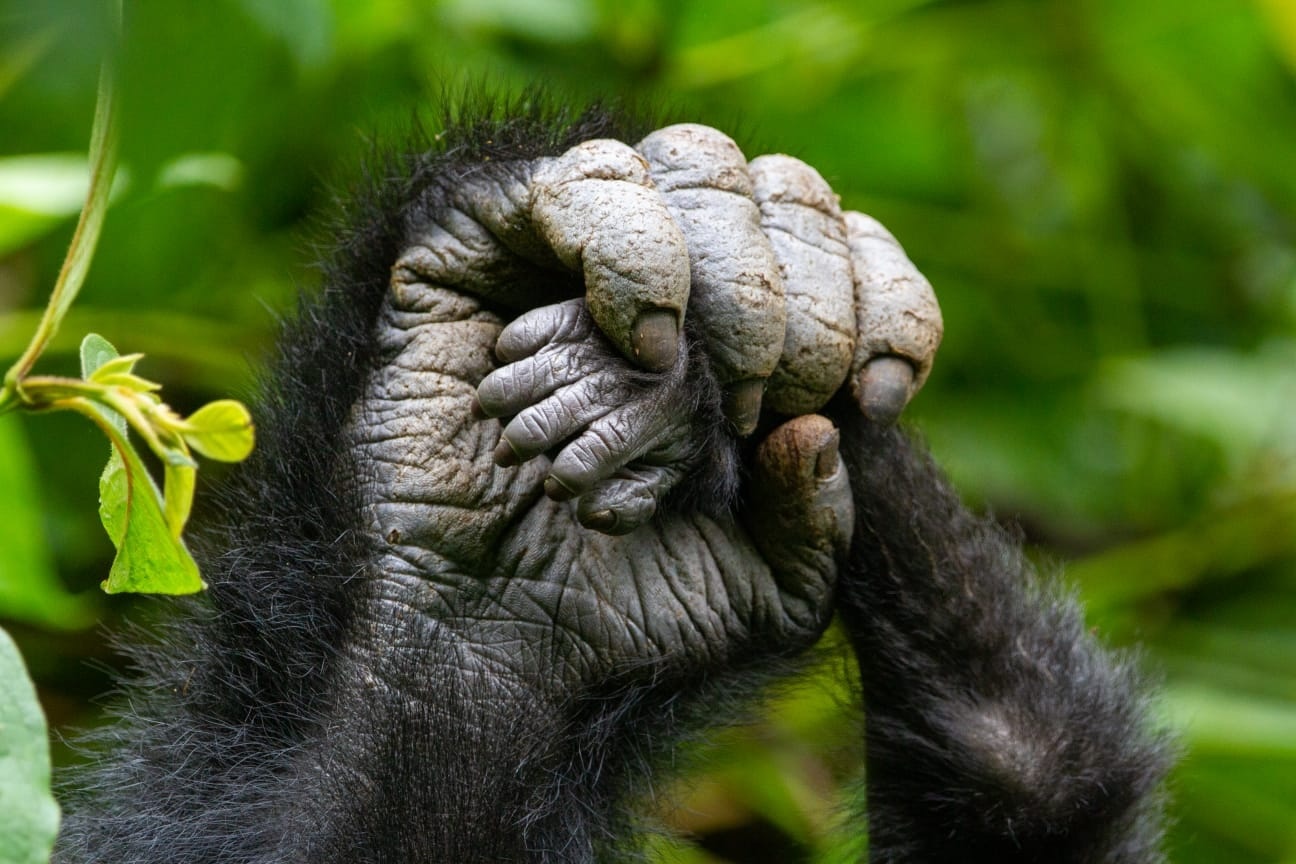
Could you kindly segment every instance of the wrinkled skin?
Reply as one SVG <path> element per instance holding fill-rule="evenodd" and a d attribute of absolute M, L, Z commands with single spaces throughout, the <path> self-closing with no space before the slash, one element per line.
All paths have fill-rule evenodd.
<path fill-rule="evenodd" d="M 322 289 L 287 327 L 258 409 L 260 446 L 217 493 L 198 550 L 210 591 L 178 609 L 161 642 L 132 651 L 139 670 L 116 721 L 95 733 L 107 752 L 72 781 L 57 863 L 214 864 L 477 864 L 640 860 L 633 802 L 654 793 L 679 741 L 728 719 L 819 634 L 834 607 L 855 654 L 865 695 L 870 860 L 884 864 L 950 862 L 1160 863 L 1160 785 L 1169 759 L 1129 661 L 1101 649 L 1066 593 L 1036 579 L 1019 546 L 992 522 L 970 514 L 924 452 L 890 424 L 926 376 L 941 331 L 931 290 L 880 224 L 847 212 L 814 170 L 784 156 L 747 161 L 724 135 L 695 125 L 658 130 L 634 148 L 609 140 L 617 121 L 595 111 L 557 129 L 543 114 L 478 122 L 395 164 L 342 228 Z"/>
<path fill-rule="evenodd" d="M 638 844 L 629 804 L 654 779 L 653 760 L 691 730 L 715 724 L 781 672 L 826 626 L 855 508 L 833 425 L 818 415 L 783 416 L 763 391 L 782 374 L 782 395 L 813 411 L 850 377 L 851 396 L 883 418 L 893 418 L 925 376 L 940 330 L 931 291 L 895 247 L 858 253 L 830 190 L 809 167 L 781 159 L 757 173 L 724 135 L 696 126 L 658 131 L 636 149 L 595 135 L 611 125 L 597 116 L 556 146 L 530 144 L 543 126 L 490 127 L 462 152 L 412 156 L 350 220 L 322 287 L 282 337 L 273 379 L 258 407 L 259 449 L 222 490 L 199 552 L 211 590 L 180 613 L 164 642 L 135 652 L 141 671 L 119 723 L 104 730 L 110 753 L 74 784 L 57 861 L 294 864 L 622 860 Z M 871 284 L 911 299 L 877 308 Z M 824 374 L 817 333 L 837 365 Z"/>
<path fill-rule="evenodd" d="M 763 157 L 748 168 L 735 144 L 713 129 L 681 125 L 656 132 L 634 149 L 614 141 L 588 141 L 559 157 L 494 171 L 455 190 L 452 209 L 421 229 L 398 262 L 378 333 L 389 362 L 370 380 L 353 428 L 375 535 L 381 538 L 379 599 L 424 612 L 490 674 L 571 695 L 629 668 L 718 668 L 740 646 L 784 653 L 809 644 L 827 624 L 836 561 L 850 542 L 851 499 L 832 424 L 806 415 L 780 427 L 762 447 L 736 510 L 663 504 L 673 488 L 706 471 L 726 473 L 734 438 L 755 428 L 766 381 L 775 409 L 803 415 L 823 405 L 848 378 L 859 401 L 892 420 L 926 375 L 939 337 L 939 314 L 928 286 L 879 227 L 862 242 L 818 173 L 790 157 Z M 543 281 L 560 266 L 583 276 L 586 298 L 531 311 L 504 328 L 487 306 Z M 694 344 L 679 333 L 686 309 L 698 338 Z M 889 292 L 880 312 L 873 297 Z"/>

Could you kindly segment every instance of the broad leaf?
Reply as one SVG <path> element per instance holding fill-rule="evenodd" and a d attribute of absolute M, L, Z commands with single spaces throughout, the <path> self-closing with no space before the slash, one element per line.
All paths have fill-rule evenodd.
<path fill-rule="evenodd" d="M 0 257 L 31 242 L 76 215 L 84 202 L 88 179 L 88 167 L 84 154 L 43 154 L 0 158 Z"/>
<path fill-rule="evenodd" d="M 128 436 L 125 420 L 116 412 L 100 404 L 89 402 L 80 407 L 98 421 L 114 447 L 100 480 L 100 519 L 118 552 L 102 589 L 109 593 L 131 592 L 175 594 L 193 593 L 204 588 L 196 563 L 179 537 L 189 511 L 193 488 L 192 463 L 184 458 L 181 464 L 167 466 L 167 488 L 171 495 L 165 504 Z M 107 369 L 110 374 L 127 374 L 138 355 L 119 356 L 113 345 L 96 334 L 87 335 L 81 345 L 82 376 L 88 379 Z"/>
<path fill-rule="evenodd" d="M 167 464 L 165 468 L 164 493 L 164 513 L 167 526 L 172 536 L 178 540 L 187 521 L 192 505 L 196 481 L 196 469 L 193 465 L 175 464 Z"/>
<path fill-rule="evenodd" d="M 126 375 L 132 373 L 135 365 L 143 355 L 138 353 L 122 356 L 116 356 L 114 347 L 101 337 L 93 333 L 87 335 L 82 344 L 83 349 L 89 348 L 92 356 L 88 358 L 83 355 L 83 376 L 88 380 L 102 380 L 105 376 Z M 100 359 L 101 354 L 105 355 L 99 365 L 87 371 L 85 367 L 87 360 L 93 362 Z M 109 350 L 115 353 L 107 356 Z"/>
<path fill-rule="evenodd" d="M 204 456 L 218 461 L 237 462 L 247 458 L 254 445 L 254 431 L 251 417 L 245 406 L 235 400 L 220 400 L 205 405 L 188 417 L 186 422 L 190 430 L 183 433 L 187 443 Z"/>
<path fill-rule="evenodd" d="M 126 358 L 121 358 L 117 350 L 108 340 L 96 333 L 89 333 L 82 340 L 79 351 L 82 377 L 87 380 L 91 379 L 98 370 L 115 361 L 129 360 L 130 364 L 126 371 L 133 367 L 135 360 L 131 358 L 138 355 L 130 355 Z"/>
<path fill-rule="evenodd" d="M 0 629 L 0 864 L 48 864 L 61 816 L 50 789 L 50 756 L 46 725 L 34 688 L 15 645 L 7 633 Z"/>
<path fill-rule="evenodd" d="M 102 525 L 116 548 L 120 548 L 125 535 L 129 492 L 126 471 L 122 460 L 114 446 L 110 453 L 109 459 L 100 477 L 100 496 L 99 513 Z"/>
<path fill-rule="evenodd" d="M 127 439 L 114 436 L 114 452 L 100 480 L 100 513 L 102 522 L 118 551 L 108 578 L 101 586 L 108 593 L 130 592 L 176 594 L 194 593 L 204 588 L 197 566 L 184 544 L 171 531 L 158 491 L 136 452 Z"/>

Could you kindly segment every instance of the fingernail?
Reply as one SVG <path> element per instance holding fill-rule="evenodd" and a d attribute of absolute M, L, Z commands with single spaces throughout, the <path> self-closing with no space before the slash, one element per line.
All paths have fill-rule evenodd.
<path fill-rule="evenodd" d="M 665 309 L 651 309 L 642 313 L 636 321 L 632 330 L 632 347 L 635 357 L 642 366 L 653 371 L 665 371 L 671 368 L 677 359 L 679 346 L 679 331 L 678 318 L 675 312 Z"/>
<path fill-rule="evenodd" d="M 764 379 L 748 379 L 728 385 L 724 398 L 724 411 L 739 436 L 747 436 L 755 430 L 759 419 L 765 384 Z"/>
<path fill-rule="evenodd" d="M 834 475 L 838 468 L 838 459 L 840 440 L 840 433 L 834 429 L 828 440 L 819 451 L 816 463 L 816 475 L 818 479 L 826 479 Z"/>
<path fill-rule="evenodd" d="M 897 356 L 883 355 L 870 360 L 859 375 L 859 404 L 866 417 L 881 425 L 891 425 L 896 422 L 908 401 L 914 378 L 914 367 L 906 360 Z"/>
<path fill-rule="evenodd" d="M 554 501 L 561 502 L 569 500 L 575 497 L 576 493 L 555 477 L 551 475 L 545 480 L 544 489 L 547 496 Z"/>
<path fill-rule="evenodd" d="M 471 399 L 470 406 L 470 413 L 473 418 L 479 420 L 489 419 L 482 405 L 478 396 L 474 393 Z"/>
<path fill-rule="evenodd" d="M 507 439 L 502 439 L 493 451 L 493 459 L 496 465 L 500 467 L 512 467 L 520 464 L 520 458 Z"/>
<path fill-rule="evenodd" d="M 617 514 L 613 511 L 609 509 L 605 509 L 588 514 L 582 521 L 585 527 L 605 533 L 612 533 L 616 527 L 618 522 Z"/>

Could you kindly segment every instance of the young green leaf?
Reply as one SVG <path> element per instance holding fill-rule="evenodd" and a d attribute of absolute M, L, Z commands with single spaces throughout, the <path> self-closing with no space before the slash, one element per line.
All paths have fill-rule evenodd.
<path fill-rule="evenodd" d="M 102 381 L 111 376 L 128 375 L 132 373 L 135 365 L 144 355 L 136 353 L 123 356 L 114 356 L 105 360 L 88 374 L 84 376 L 87 380 Z M 96 334 L 90 334 L 82 344 L 84 349 L 86 341 Z M 85 359 L 83 355 L 83 371 L 85 366 Z M 104 342 L 109 348 L 113 347 L 108 343 Z"/>
<path fill-rule="evenodd" d="M 112 441 L 112 451 L 100 479 L 100 520 L 118 552 L 102 588 L 109 593 L 134 592 L 178 594 L 191 593 L 204 588 L 196 564 L 178 537 L 191 505 L 193 478 L 172 478 L 174 471 L 192 471 L 191 465 L 167 467 L 167 484 L 175 499 L 167 502 L 165 515 L 158 491 L 128 437 L 125 419 L 117 412 L 99 403 L 86 401 L 81 408 L 96 419 Z M 83 338 L 80 351 L 83 377 L 90 381 L 98 374 L 128 375 L 139 355 L 120 356 L 108 341 L 94 333 Z"/>
<path fill-rule="evenodd" d="M 133 374 L 107 374 L 102 369 L 91 380 L 108 387 L 119 387 L 142 393 L 151 393 L 161 390 L 161 385 L 157 383 Z"/>
<path fill-rule="evenodd" d="M 102 367 L 112 361 L 119 359 L 119 354 L 113 345 L 101 336 L 94 333 L 89 333 L 83 339 L 80 346 L 80 356 L 82 377 L 88 380 Z"/>
<path fill-rule="evenodd" d="M 254 429 L 251 417 L 245 406 L 235 400 L 219 400 L 203 406 L 187 418 L 183 435 L 186 442 L 204 456 L 218 461 L 237 462 L 247 458 L 254 445 Z"/>
<path fill-rule="evenodd" d="M 0 863 L 5 864 L 45 864 L 49 859 L 59 825 L 59 809 L 50 790 L 50 757 L 45 719 L 36 698 L 35 690 L 15 645 L 7 633 L 0 629 Z"/>
<path fill-rule="evenodd" d="M 100 497 L 99 512 L 101 523 L 116 549 L 120 549 L 125 533 L 128 509 L 129 487 L 125 466 L 114 446 L 100 478 Z"/>
<path fill-rule="evenodd" d="M 192 505 L 196 481 L 196 466 L 167 464 L 165 468 L 164 491 L 164 513 L 168 529 L 173 537 L 178 541 L 188 518 Z"/>
<path fill-rule="evenodd" d="M 130 592 L 176 594 L 193 593 L 205 587 L 195 563 L 185 546 L 171 530 L 170 522 L 187 515 L 188 500 L 170 507 L 173 512 L 170 519 L 164 514 L 160 496 L 137 453 L 126 437 L 113 436 L 114 452 L 100 480 L 100 516 L 105 528 L 118 550 L 107 580 L 100 586 L 108 593 Z"/>

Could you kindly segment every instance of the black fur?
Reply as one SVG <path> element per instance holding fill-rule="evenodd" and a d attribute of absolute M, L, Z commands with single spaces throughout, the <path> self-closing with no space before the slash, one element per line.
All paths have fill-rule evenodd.
<path fill-rule="evenodd" d="M 1161 802 L 1157 791 L 1169 763 L 1169 745 L 1152 726 L 1131 660 L 1105 652 L 1087 631 L 1075 600 L 1053 584 L 1038 579 L 1016 542 L 990 520 L 970 515 L 929 458 L 896 429 L 880 429 L 860 419 L 846 420 L 842 444 L 854 487 L 858 522 L 848 569 L 839 586 L 839 606 L 859 661 L 866 702 L 867 791 L 871 861 L 892 862 L 1056 862 L 1060 864 L 1149 864 L 1160 861 Z"/>
<path fill-rule="evenodd" d="M 691 702 L 672 698 L 680 683 L 630 677 L 564 711 L 537 699 L 496 711 L 452 675 L 438 682 L 439 702 L 411 701 L 399 678 L 368 691 L 350 638 L 365 622 L 367 546 L 344 429 L 366 376 L 379 364 L 371 337 L 393 263 L 412 226 L 438 211 L 449 189 L 486 164 L 553 154 L 593 136 L 637 140 L 641 132 L 596 111 L 571 118 L 528 98 L 484 119 L 458 120 L 411 156 L 381 160 L 342 225 L 332 226 L 321 291 L 305 298 L 284 331 L 256 401 L 259 448 L 206 503 L 196 547 L 211 591 L 185 602 L 129 651 L 137 669 L 113 724 L 86 741 L 100 759 L 65 781 L 68 813 L 56 862 L 454 862 L 627 860 L 635 847 L 626 799 L 687 731 L 708 724 L 788 668 L 779 661 L 714 680 L 700 669 Z M 867 704 L 871 858 L 883 862 L 1000 861 L 1157 862 L 1157 785 L 1166 762 L 1126 665 L 1109 660 L 1083 630 L 1075 605 L 1033 584 L 1015 544 L 965 512 L 929 463 L 898 434 L 855 424 L 842 441 L 856 487 L 859 526 L 841 591 L 841 608 L 860 659 Z M 714 495 L 727 495 L 728 480 L 711 479 Z"/>

